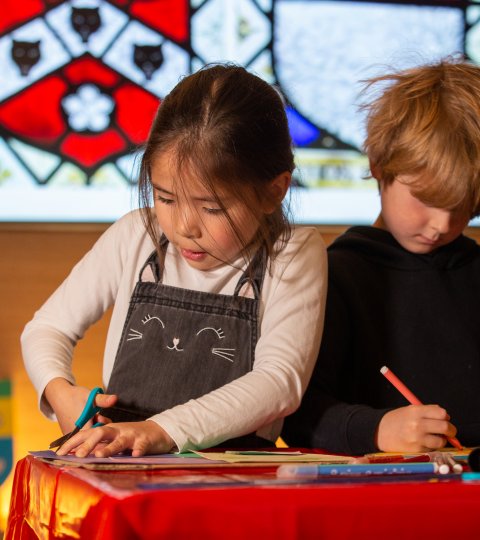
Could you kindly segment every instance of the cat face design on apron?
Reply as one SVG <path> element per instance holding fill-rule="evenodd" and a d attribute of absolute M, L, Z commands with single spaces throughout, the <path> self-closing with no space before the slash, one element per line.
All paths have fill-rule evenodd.
<path fill-rule="evenodd" d="M 119 395 L 118 404 L 104 413 L 115 421 L 141 420 L 212 391 L 248 373 L 253 367 L 255 348 L 258 337 L 258 316 L 259 298 L 266 267 L 265 249 L 260 249 L 238 281 L 233 295 L 215 294 L 170 286 L 161 284 L 163 269 L 159 266 L 157 252 L 152 253 L 141 270 L 139 279 L 133 292 L 107 391 Z M 251 285 L 255 298 L 240 297 L 239 292 L 248 281 Z M 161 242 L 162 251 L 166 253 L 168 241 L 164 236 Z M 154 282 L 144 280 L 147 273 L 154 276 Z"/>

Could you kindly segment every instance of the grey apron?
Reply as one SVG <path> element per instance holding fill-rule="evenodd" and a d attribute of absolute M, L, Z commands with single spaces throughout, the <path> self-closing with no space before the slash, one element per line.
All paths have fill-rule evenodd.
<path fill-rule="evenodd" d="M 265 249 L 259 249 L 250 264 L 238 281 L 233 295 L 216 294 L 180 288 L 162 284 L 163 265 L 159 264 L 157 253 L 152 253 L 143 267 L 131 298 L 129 307 L 107 391 L 120 397 L 115 407 L 102 411 L 114 421 L 139 421 L 208 393 L 242 376 L 252 370 L 258 334 L 258 314 L 260 293 L 266 268 Z M 272 442 L 251 434 L 225 442 L 222 446 L 246 447 L 273 446 Z M 255 298 L 246 298 L 238 294 L 247 281 L 251 283 Z M 168 240 L 162 236 L 161 249 L 164 257 L 168 244 Z M 155 281 L 144 281 L 147 269 Z"/>

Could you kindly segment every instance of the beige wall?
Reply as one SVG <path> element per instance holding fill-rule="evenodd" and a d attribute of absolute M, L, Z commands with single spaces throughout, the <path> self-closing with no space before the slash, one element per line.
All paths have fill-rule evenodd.
<path fill-rule="evenodd" d="M 56 425 L 47 421 L 38 413 L 32 387 L 24 374 L 19 341 L 19 337 L 25 324 L 31 319 L 34 312 L 63 280 L 72 267 L 93 244 L 104 229 L 105 225 L 9 225 L 3 224 L 0 228 L 0 252 L 1 256 L 0 277 L 0 378 L 10 378 L 14 386 L 14 425 L 16 441 L 23 454 L 32 447 L 31 440 L 43 448 L 52 435 L 56 435 Z M 80 381 L 100 384 L 101 364 L 104 336 L 108 322 L 107 317 L 91 329 L 84 340 L 79 344 L 74 366 Z"/>
<path fill-rule="evenodd" d="M 18 460 L 30 450 L 47 448 L 50 441 L 60 435 L 56 424 L 45 419 L 38 411 L 36 396 L 23 368 L 19 343 L 19 337 L 23 328 L 34 312 L 62 281 L 71 268 L 92 245 L 106 227 L 105 225 L 28 225 L 0 224 L 0 378 L 10 378 L 13 386 L 13 399 L 14 460 Z M 77 348 L 74 363 L 74 370 L 79 383 L 91 387 L 101 384 L 101 369 L 104 339 L 108 323 L 108 316 L 91 328 Z M 9 497 L 11 477 L 0 490 L 0 530 L 4 518 Z M 321 230 L 327 245 L 347 227 L 322 227 Z M 480 236 L 480 231 L 473 229 L 466 232 L 478 240 Z"/>
<path fill-rule="evenodd" d="M 35 392 L 23 368 L 19 340 L 23 328 L 36 310 L 61 282 L 75 263 L 93 244 L 104 229 L 105 225 L 18 225 L 0 224 L 0 379 L 9 378 L 12 383 L 12 403 L 15 462 L 30 450 L 49 448 L 48 443 L 60 434 L 56 424 L 44 418 L 38 410 Z M 101 368 L 104 338 L 108 322 L 108 316 L 93 327 L 78 346 L 74 366 L 78 381 L 90 387 L 101 384 Z M 4 526 L 8 508 L 12 476 L 0 487 L 0 531 Z"/>

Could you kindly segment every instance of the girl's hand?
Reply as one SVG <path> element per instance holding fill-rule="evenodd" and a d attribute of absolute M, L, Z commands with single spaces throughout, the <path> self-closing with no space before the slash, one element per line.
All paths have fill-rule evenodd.
<path fill-rule="evenodd" d="M 117 454 L 125 450 L 131 450 L 133 458 L 148 454 L 169 453 L 176 445 L 169 435 L 154 421 L 147 420 L 139 422 L 111 423 L 107 425 L 80 431 L 68 441 L 57 451 L 57 455 L 65 455 L 72 451 L 78 457 L 85 457 L 92 453 L 97 457 L 106 457 Z"/>
<path fill-rule="evenodd" d="M 75 426 L 75 422 L 79 417 L 87 401 L 90 391 L 88 388 L 73 385 L 63 378 L 55 378 L 47 384 L 44 392 L 44 396 L 47 400 L 55 413 L 58 422 L 63 434 L 69 433 Z M 117 400 L 117 396 L 105 394 L 97 394 L 95 401 L 95 405 L 104 408 L 113 406 Z M 105 423 L 109 422 L 109 419 L 99 415 L 98 418 L 94 418 L 87 426 L 97 421 Z"/>
<path fill-rule="evenodd" d="M 449 422 L 450 418 L 447 412 L 438 405 L 410 405 L 387 412 L 381 420 L 378 427 L 376 437 L 376 443 L 379 450 L 386 452 L 424 452 L 438 449 L 446 446 L 446 437 L 454 437 L 457 429 Z"/>

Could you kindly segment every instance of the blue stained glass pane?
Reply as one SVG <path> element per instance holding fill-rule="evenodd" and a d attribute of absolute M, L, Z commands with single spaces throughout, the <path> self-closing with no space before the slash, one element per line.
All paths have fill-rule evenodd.
<path fill-rule="evenodd" d="M 320 131 L 313 125 L 301 116 L 298 112 L 287 106 L 286 111 L 291 135 L 294 145 L 299 146 L 305 146 L 312 142 L 319 137 Z"/>

